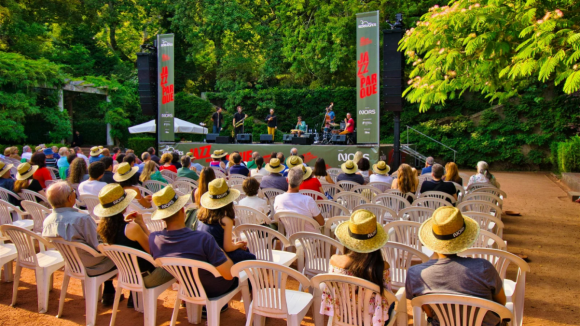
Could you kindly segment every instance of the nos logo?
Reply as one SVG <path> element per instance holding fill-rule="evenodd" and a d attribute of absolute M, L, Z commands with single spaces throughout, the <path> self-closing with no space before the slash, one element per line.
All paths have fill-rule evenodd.
<path fill-rule="evenodd" d="M 340 161 L 344 162 L 348 160 L 352 160 L 353 159 L 355 154 L 353 153 L 338 153 L 338 161 Z M 363 154 L 363 158 L 364 157 L 368 159 L 369 159 L 369 154 Z"/>
<path fill-rule="evenodd" d="M 359 115 L 366 115 L 373 114 L 373 116 L 376 112 L 376 110 L 372 109 L 374 110 L 359 110 Z"/>

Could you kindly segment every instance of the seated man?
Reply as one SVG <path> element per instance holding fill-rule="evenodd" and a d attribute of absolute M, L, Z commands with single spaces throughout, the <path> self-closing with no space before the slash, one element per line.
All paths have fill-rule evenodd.
<path fill-rule="evenodd" d="M 134 153 L 127 153 L 123 159 L 123 162 L 128 162 L 132 169 L 136 164 L 137 162 L 137 158 Z M 138 180 L 140 177 L 140 173 L 139 170 L 136 174 Z"/>
<path fill-rule="evenodd" d="M 42 236 L 47 238 L 52 237 L 60 237 L 67 241 L 78 242 L 87 245 L 96 250 L 99 243 L 96 227 L 96 224 L 91 217 L 87 214 L 79 212 L 74 206 L 76 202 L 76 196 L 71 186 L 65 181 L 60 181 L 51 185 L 47 190 L 47 198 L 53 209 L 51 214 L 44 219 Z M 97 276 L 108 272 L 116 268 L 115 264 L 107 257 L 96 257 L 79 249 L 78 254 L 89 276 Z M 103 296 L 101 301 L 104 306 L 110 306 L 114 303 L 115 289 L 111 280 L 107 280 L 104 284 Z"/>
<path fill-rule="evenodd" d="M 288 183 L 285 177 L 281 173 L 286 167 L 279 162 L 281 161 L 277 158 L 272 158 L 268 165 L 267 163 L 265 168 L 271 175 L 264 176 L 260 184 L 260 188 L 264 189 L 267 188 L 272 188 L 279 189 L 285 192 L 288 188 Z"/>
<path fill-rule="evenodd" d="M 359 174 L 355 173 L 358 171 L 358 167 L 356 163 L 351 160 L 347 161 L 341 165 L 341 170 L 344 172 L 337 176 L 337 182 L 342 181 L 350 181 L 355 182 L 361 185 L 363 185 L 365 180 L 363 176 Z"/>
<path fill-rule="evenodd" d="M 184 177 L 197 181 L 199 178 L 198 174 L 193 170 L 191 170 L 191 160 L 189 156 L 185 155 L 181 157 L 181 161 L 182 167 L 178 169 L 177 176 L 178 177 Z"/>
<path fill-rule="evenodd" d="M 154 259 L 162 257 L 183 258 L 196 260 L 208 263 L 216 267 L 221 276 L 216 278 L 210 273 L 203 270 L 199 271 L 200 280 L 208 297 L 212 298 L 217 297 L 229 292 L 238 286 L 238 279 L 232 276 L 230 271 L 233 263 L 218 245 L 213 236 L 209 233 L 191 230 L 185 226 L 185 212 L 184 207 L 187 203 L 191 195 L 180 196 L 175 200 L 175 193 L 172 187 L 166 187 L 152 196 L 152 202 L 160 208 L 151 215 L 151 220 L 165 220 L 166 228 L 161 231 L 152 232 L 149 237 L 150 252 Z"/>
<path fill-rule="evenodd" d="M 446 182 L 441 179 L 444 174 L 444 169 L 442 165 L 438 164 L 434 164 L 432 167 L 432 171 L 431 173 L 433 180 L 429 181 L 429 180 L 424 181 L 421 186 L 420 193 L 424 193 L 428 191 L 438 191 L 446 193 L 452 196 L 457 200 L 457 195 L 455 185 L 451 182 Z M 447 201 L 451 202 L 448 198 Z"/>
<path fill-rule="evenodd" d="M 89 175 L 89 180 L 84 181 L 79 184 L 78 190 L 80 195 L 87 195 L 98 196 L 100 191 L 107 183 L 100 181 L 104 175 L 105 171 L 105 165 L 102 161 L 98 161 L 90 164 L 88 169 Z"/>
<path fill-rule="evenodd" d="M 353 118 L 352 120 L 352 117 L 350 113 L 347 113 L 347 118 L 345 118 L 345 130 L 339 133 L 342 135 L 347 134 L 351 134 L 353 133 L 355 128 L 355 123 Z"/>
<path fill-rule="evenodd" d="M 312 197 L 299 193 L 299 189 L 304 177 L 303 167 L 301 164 L 298 166 L 290 169 L 288 175 L 288 190 L 286 193 L 276 196 L 274 203 L 274 212 L 294 212 L 308 217 L 312 217 L 321 226 L 323 226 L 325 221 L 316 203 Z M 310 225 L 307 225 L 305 231 L 311 232 L 316 231 L 311 229 Z"/>
<path fill-rule="evenodd" d="M 421 174 L 421 175 L 426 174 L 428 174 L 432 172 L 432 167 L 434 163 L 434 159 L 433 157 L 429 157 L 426 159 L 425 168 L 422 169 Z"/>
<path fill-rule="evenodd" d="M 405 289 L 407 299 L 411 300 L 419 296 L 433 294 L 453 294 L 474 296 L 496 302 L 502 305 L 506 305 L 506 297 L 504 292 L 502 279 L 494 267 L 488 260 L 480 258 L 466 258 L 457 256 L 457 254 L 471 247 L 477 238 L 479 231 L 479 224 L 471 218 L 463 216 L 457 208 L 445 206 L 436 209 L 431 218 L 424 222 L 420 230 L 419 237 L 424 246 L 435 252 L 434 258 L 425 263 L 410 267 L 407 273 Z M 494 326 L 500 323 L 499 317 L 491 312 L 487 312 L 483 320 L 482 326 Z M 434 312 L 427 306 L 422 306 L 432 325 L 436 326 L 440 324 Z"/>
<path fill-rule="evenodd" d="M 230 167 L 229 172 L 230 175 L 238 174 L 241 175 L 246 176 L 246 177 L 250 175 L 250 172 L 246 166 L 241 165 L 242 161 L 242 156 L 238 153 L 234 153 L 232 157 L 234 165 Z"/>
<path fill-rule="evenodd" d="M 104 163 L 105 167 L 105 171 L 103 177 L 99 180 L 108 184 L 112 183 L 116 183 L 117 182 L 113 179 L 114 173 L 112 172 L 114 167 L 113 166 L 113 160 L 111 157 L 105 156 L 100 159 L 100 162 Z"/>

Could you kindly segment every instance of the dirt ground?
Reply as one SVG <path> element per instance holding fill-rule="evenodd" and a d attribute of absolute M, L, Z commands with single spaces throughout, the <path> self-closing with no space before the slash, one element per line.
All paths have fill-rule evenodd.
<path fill-rule="evenodd" d="M 524 324 L 538 326 L 567 325 L 580 324 L 580 305 L 579 301 L 580 289 L 578 282 L 580 278 L 580 205 L 569 201 L 564 191 L 546 173 L 499 173 L 495 175 L 508 195 L 504 203 L 504 210 L 512 210 L 520 212 L 522 216 L 503 216 L 505 224 L 504 237 L 508 244 L 508 251 L 515 253 L 523 253 L 529 256 L 531 272 L 527 274 Z M 55 272 L 54 288 L 51 292 L 48 313 L 42 315 L 37 313 L 37 298 L 33 271 L 23 270 L 19 291 L 17 304 L 14 308 L 10 307 L 12 292 L 12 283 L 0 283 L 0 325 L 40 325 L 60 326 L 85 324 L 85 305 L 79 280 L 70 280 L 63 318 L 56 319 L 63 272 Z M 159 298 L 157 308 L 157 325 L 169 325 L 174 303 L 175 291 L 167 290 Z M 245 324 L 245 316 L 242 302 L 238 296 L 230 304 L 231 308 L 220 316 L 223 325 L 236 326 Z M 127 308 L 126 301 L 121 302 L 116 325 L 138 325 L 143 323 L 142 314 Z M 112 310 L 102 308 L 100 303 L 98 307 L 97 325 L 109 325 Z M 185 308 L 180 308 L 177 324 L 188 325 Z M 285 325 L 285 320 L 267 319 L 267 326 Z M 313 325 L 312 313 L 309 313 L 303 321 L 302 325 Z M 513 267 L 507 275 L 513 277 Z"/>

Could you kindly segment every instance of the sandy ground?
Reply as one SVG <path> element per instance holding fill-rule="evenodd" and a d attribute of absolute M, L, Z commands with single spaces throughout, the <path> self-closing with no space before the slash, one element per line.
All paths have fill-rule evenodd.
<path fill-rule="evenodd" d="M 503 216 L 506 226 L 503 237 L 508 243 L 508 251 L 516 253 L 523 253 L 529 256 L 531 271 L 527 276 L 524 325 L 580 325 L 580 305 L 579 301 L 580 289 L 578 282 L 580 278 L 580 237 L 579 233 L 580 219 L 580 205 L 568 201 L 565 192 L 544 173 L 496 173 L 497 177 L 508 196 L 504 204 L 504 210 L 514 210 L 520 212 L 523 216 Z M 37 313 L 37 298 L 33 271 L 23 270 L 19 291 L 17 304 L 14 308 L 10 307 L 12 292 L 12 283 L 0 283 L 0 325 L 44 325 L 57 326 L 85 324 L 85 307 L 79 280 L 70 280 L 63 318 L 56 319 L 63 272 L 55 272 L 54 288 L 51 292 L 48 313 L 42 315 Z M 167 290 L 159 298 L 157 308 L 157 325 L 169 325 L 176 292 Z M 221 315 L 222 324 L 230 326 L 245 325 L 245 317 L 243 306 L 238 295 L 230 304 L 231 308 Z M 142 314 L 126 307 L 126 300 L 121 303 L 116 325 L 141 325 L 143 321 Z M 99 303 L 97 325 L 109 325 L 112 310 L 102 308 Z M 184 325 L 188 323 L 185 309 L 181 307 L 177 324 Z M 267 326 L 285 325 L 285 321 L 268 319 Z M 313 325 L 312 315 L 310 312 L 303 321 L 302 325 Z M 507 277 L 513 278 L 515 270 L 511 267 Z M 291 283 L 292 287 L 296 288 L 296 283 Z"/>

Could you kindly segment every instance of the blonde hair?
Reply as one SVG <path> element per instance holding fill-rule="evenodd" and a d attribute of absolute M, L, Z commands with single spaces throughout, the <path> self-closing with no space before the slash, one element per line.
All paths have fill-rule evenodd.
<path fill-rule="evenodd" d="M 6 148 L 5 148 L 4 152 L 4 156 L 10 156 L 12 153 L 12 147 L 8 147 Z"/>
<path fill-rule="evenodd" d="M 67 156 L 69 155 L 69 151 L 67 147 L 61 147 L 58 152 L 59 155 L 62 156 Z"/>
<path fill-rule="evenodd" d="M 402 164 L 398 170 L 398 177 L 397 182 L 398 188 L 401 192 L 406 193 L 411 192 L 415 192 L 417 187 L 416 178 L 416 174 L 414 174 L 411 167 L 407 164 Z"/>
<path fill-rule="evenodd" d="M 353 161 L 354 162 L 358 164 L 359 161 L 362 157 L 363 159 L 363 153 L 361 151 L 357 151 L 354 156 Z"/>
<path fill-rule="evenodd" d="M 460 178 L 457 165 L 453 162 L 450 162 L 445 165 L 446 174 L 445 175 L 445 181 L 454 182 L 458 182 Z"/>
<path fill-rule="evenodd" d="M 11 147 L 11 154 L 18 154 L 19 150 L 18 147 L 14 146 L 15 147 Z"/>
<path fill-rule="evenodd" d="M 161 158 L 160 161 L 161 164 L 170 163 L 171 163 L 172 159 L 173 159 L 173 155 L 170 153 L 164 153 Z"/>
<path fill-rule="evenodd" d="M 139 179 L 142 183 L 151 179 L 151 175 L 155 172 L 156 166 L 155 162 L 151 161 L 147 161 L 149 162 L 145 163 L 144 167 Z"/>

